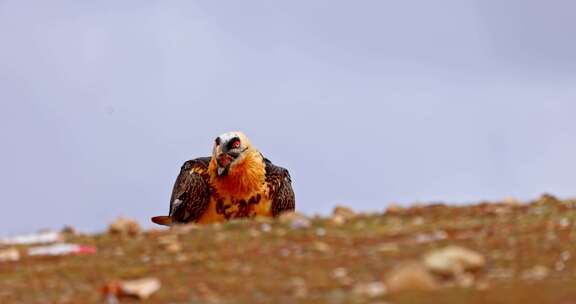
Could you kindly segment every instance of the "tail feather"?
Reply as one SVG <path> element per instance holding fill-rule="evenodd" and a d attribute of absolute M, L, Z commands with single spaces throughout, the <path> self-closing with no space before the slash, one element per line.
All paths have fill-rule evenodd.
<path fill-rule="evenodd" d="M 171 216 L 156 216 L 151 218 L 151 221 L 159 225 L 170 226 L 174 225 L 173 224 L 173 221 Z"/>

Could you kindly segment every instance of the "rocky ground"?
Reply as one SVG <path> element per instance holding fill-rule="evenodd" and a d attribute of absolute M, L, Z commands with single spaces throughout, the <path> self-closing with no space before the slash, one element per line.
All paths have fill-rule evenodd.
<path fill-rule="evenodd" d="M 0 303 L 115 303 L 119 302 L 174 303 L 552 303 L 576 303 L 576 200 L 561 201 L 545 194 L 538 200 L 523 204 L 510 199 L 500 203 L 484 203 L 459 207 L 437 204 L 407 208 L 389 207 L 383 214 L 358 214 L 347 208 L 336 208 L 332 216 L 325 218 L 308 218 L 298 214 L 287 215 L 277 220 L 259 219 L 248 221 L 236 221 L 221 225 L 182 226 L 167 230 L 141 231 L 135 223 L 119 222 L 106 233 L 95 235 L 77 235 L 70 228 L 64 233 L 65 243 L 80 244 L 97 250 L 62 256 L 32 256 L 28 250 L 31 245 L 4 245 L 0 250 L 0 288 Z"/>

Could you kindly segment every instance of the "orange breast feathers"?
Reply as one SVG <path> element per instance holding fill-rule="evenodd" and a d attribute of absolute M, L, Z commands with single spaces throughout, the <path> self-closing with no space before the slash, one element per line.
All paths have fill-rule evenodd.
<path fill-rule="evenodd" d="M 214 156 L 211 160 L 208 169 L 210 177 L 210 182 L 219 195 L 234 197 L 239 199 L 244 198 L 248 198 L 257 193 L 266 191 L 265 182 L 266 169 L 263 158 L 259 152 L 254 149 L 250 149 L 246 154 L 241 157 L 226 176 L 220 177 L 217 174 L 217 164 Z"/>

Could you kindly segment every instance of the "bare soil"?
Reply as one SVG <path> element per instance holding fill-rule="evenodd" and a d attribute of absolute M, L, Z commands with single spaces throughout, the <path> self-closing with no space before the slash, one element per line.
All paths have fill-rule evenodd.
<path fill-rule="evenodd" d="M 163 283 L 160 290 L 143 302 L 152 303 L 555 303 L 565 304 L 576 303 L 576 200 L 559 200 L 546 194 L 539 199 L 525 204 L 507 203 L 485 203 L 463 206 L 449 206 L 438 204 L 405 208 L 391 208 L 382 214 L 359 214 L 343 223 L 327 218 L 311 218 L 309 226 L 288 221 L 264 220 L 235 221 L 220 225 L 184 226 L 167 230 L 151 230 L 136 236 L 103 234 L 67 236 L 67 242 L 92 245 L 99 249 L 95 255 L 51 257 L 22 257 L 21 261 L 0 263 L 0 303 L 107 303 L 100 289 L 112 281 L 156 277 Z M 419 260 L 428 251 L 448 245 L 462 246 L 482 254 L 487 260 L 486 266 L 473 276 L 473 280 L 466 285 L 445 283 L 442 288 L 431 291 L 386 292 L 373 295 L 353 291 L 363 283 L 384 282 L 387 273 L 402 263 Z M 121 298 L 121 302 L 136 302 L 141 300 Z"/>

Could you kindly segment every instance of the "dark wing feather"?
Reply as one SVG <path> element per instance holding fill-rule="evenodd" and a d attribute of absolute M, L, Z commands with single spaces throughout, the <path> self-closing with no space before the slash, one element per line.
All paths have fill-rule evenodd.
<path fill-rule="evenodd" d="M 264 159 L 266 166 L 266 182 L 268 185 L 272 201 L 271 207 L 273 216 L 277 216 L 284 212 L 295 210 L 295 196 L 291 184 L 291 178 L 287 169 L 274 165 L 268 159 Z"/>
<path fill-rule="evenodd" d="M 174 185 L 170 201 L 170 210 L 169 214 L 173 223 L 181 223 L 196 222 L 209 205 L 210 193 L 210 189 L 207 181 L 208 177 L 207 169 L 211 158 L 199 158 L 185 162 L 182 167 Z M 194 174 L 193 170 L 199 172 Z"/>

